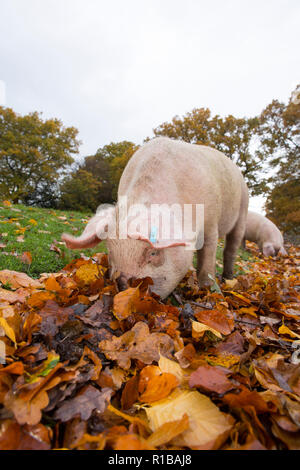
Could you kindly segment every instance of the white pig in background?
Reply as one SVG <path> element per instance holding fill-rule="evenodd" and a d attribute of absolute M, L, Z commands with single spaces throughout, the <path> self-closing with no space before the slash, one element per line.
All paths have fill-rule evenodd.
<path fill-rule="evenodd" d="M 192 264 L 193 252 L 189 247 L 191 240 L 187 239 L 184 230 L 180 239 L 175 235 L 183 222 L 178 219 L 176 211 L 171 210 L 172 227 L 169 238 L 164 236 L 160 219 L 154 223 L 148 214 L 143 220 L 147 223 L 146 233 L 128 229 L 126 240 L 120 236 L 121 201 L 126 197 L 129 210 L 139 203 L 150 210 L 153 204 L 176 205 L 183 209 L 185 205 L 204 205 L 204 224 L 201 223 L 193 241 L 197 247 L 197 274 L 200 287 L 212 284 L 215 274 L 216 253 L 218 238 L 225 236 L 224 262 L 223 277 L 229 279 L 233 278 L 233 270 L 236 253 L 242 241 L 245 230 L 248 207 L 248 190 L 241 173 L 237 166 L 221 152 L 206 146 L 189 144 L 164 137 L 159 137 L 150 141 L 137 150 L 128 163 L 120 180 L 118 192 L 118 203 L 103 210 L 90 220 L 82 235 L 77 238 L 65 233 L 62 238 L 70 249 L 80 249 L 96 246 L 103 238 L 107 238 L 107 246 L 110 264 L 113 272 L 119 272 L 127 279 L 131 277 L 140 278 L 149 276 L 154 280 L 153 291 L 163 298 L 167 297 L 186 274 Z M 115 232 L 109 228 L 107 233 L 107 227 L 116 226 Z M 203 246 L 198 242 L 203 238 Z"/>
<path fill-rule="evenodd" d="M 249 210 L 247 217 L 246 229 L 244 237 L 243 245 L 245 246 L 245 239 L 256 243 L 259 247 L 264 256 L 276 256 L 277 254 L 282 255 L 288 255 L 284 247 L 284 242 L 283 237 L 280 231 L 274 223 L 263 215 L 250 211 Z"/>

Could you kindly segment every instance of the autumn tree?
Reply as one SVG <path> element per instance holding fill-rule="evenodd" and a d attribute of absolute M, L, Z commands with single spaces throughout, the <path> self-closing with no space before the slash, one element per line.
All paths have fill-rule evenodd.
<path fill-rule="evenodd" d="M 104 202 L 112 202 L 112 184 L 110 176 L 110 163 L 109 159 L 105 155 L 96 153 L 97 154 L 85 157 L 84 161 L 80 168 L 85 171 L 95 179 L 99 183 L 99 187 L 97 195 L 98 204 L 103 201 Z"/>
<path fill-rule="evenodd" d="M 103 147 L 98 149 L 95 155 L 87 156 L 77 169 L 62 182 L 60 206 L 63 208 L 71 208 L 80 210 L 87 209 L 94 210 L 102 203 L 112 203 L 116 201 L 117 197 L 117 192 L 120 178 L 127 163 L 137 148 L 132 142 L 123 141 L 118 143 L 112 143 Z M 82 189 L 83 195 L 79 194 Z"/>
<path fill-rule="evenodd" d="M 249 188 L 253 194 L 259 194 L 264 190 L 265 182 L 261 173 L 262 163 L 262 156 L 256 153 L 257 141 L 257 134 L 259 123 L 258 118 L 236 118 L 231 115 L 223 118 L 218 115 L 212 116 L 210 110 L 206 108 L 196 108 L 182 117 L 175 116 L 170 123 L 166 122 L 162 124 L 153 130 L 155 136 L 161 135 L 195 144 L 211 146 L 221 151 L 230 158 L 237 163 L 243 173 Z"/>
<path fill-rule="evenodd" d="M 119 183 L 120 179 L 125 168 L 128 162 L 132 156 L 139 147 L 131 143 L 127 143 L 130 145 L 126 145 L 126 149 L 118 154 L 116 154 L 110 163 L 110 176 L 112 184 L 112 198 L 114 201 L 117 200 L 117 195 Z"/>
<path fill-rule="evenodd" d="M 98 149 L 95 155 L 86 159 L 83 167 L 88 171 L 92 172 L 94 176 L 98 178 L 101 183 L 103 189 L 99 196 L 100 201 L 109 203 L 117 200 L 117 192 L 120 178 L 127 163 L 137 148 L 133 142 L 126 141 L 115 143 L 111 143 L 103 147 Z"/>
<path fill-rule="evenodd" d="M 99 205 L 99 201 L 98 197 L 101 190 L 101 183 L 89 172 L 79 168 L 78 170 L 65 178 L 60 187 L 60 196 L 59 207 L 69 210 L 73 210 L 84 211 L 88 210 L 95 211 Z"/>
<path fill-rule="evenodd" d="M 300 178 L 300 86 L 293 93 L 288 105 L 275 100 L 262 111 L 260 118 L 260 126 L 261 146 L 260 151 L 269 165 L 271 172 L 268 182 L 271 188 L 266 203 L 267 215 L 284 230 L 293 230 L 299 233 L 300 227 L 300 186 L 299 182 Z"/>
<path fill-rule="evenodd" d="M 79 142 L 76 138 L 79 131 L 73 127 L 64 127 L 61 121 L 54 119 L 43 120 L 38 112 L 22 116 L 15 113 L 12 109 L 0 107 L 0 190 L 1 198 L 8 199 L 15 203 L 20 202 L 28 204 L 38 204 L 42 206 L 51 206 L 55 198 L 57 189 L 57 180 L 74 161 L 72 155 L 78 153 Z"/>
<path fill-rule="evenodd" d="M 299 180 L 292 178 L 289 181 L 275 186 L 270 193 L 266 202 L 267 216 L 271 219 L 283 230 L 289 232 L 291 231 L 300 234 L 300 187 Z"/>

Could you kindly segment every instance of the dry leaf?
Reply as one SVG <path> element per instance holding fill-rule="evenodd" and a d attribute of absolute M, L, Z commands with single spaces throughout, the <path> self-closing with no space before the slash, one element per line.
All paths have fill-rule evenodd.
<path fill-rule="evenodd" d="M 101 413 L 103 413 L 107 406 L 110 400 L 112 394 L 112 390 L 107 388 L 102 390 L 101 392 L 94 387 L 90 385 L 88 385 L 81 390 L 77 396 L 69 400 L 66 400 L 56 412 L 55 414 L 55 418 L 65 422 L 77 416 L 81 416 L 81 419 L 85 420 L 89 419 L 93 410 L 96 409 Z"/>
<path fill-rule="evenodd" d="M 153 450 L 153 447 L 150 446 L 147 441 L 146 441 L 140 437 L 134 434 L 128 434 L 118 437 L 113 447 L 115 451 L 116 450 Z"/>
<path fill-rule="evenodd" d="M 138 397 L 139 395 L 138 390 L 139 376 L 135 375 L 128 381 L 127 381 L 123 390 L 121 400 L 122 409 L 126 410 L 131 408 L 134 403 L 138 401 Z"/>
<path fill-rule="evenodd" d="M 292 331 L 286 326 L 283 324 L 279 327 L 278 331 L 280 334 L 284 334 L 289 336 L 293 338 L 300 338 L 300 335 L 299 335 Z"/>
<path fill-rule="evenodd" d="M 0 318 L 0 327 L 2 327 L 7 337 L 16 345 L 16 339 L 15 335 L 14 330 L 10 327 L 5 318 L 1 317 Z"/>
<path fill-rule="evenodd" d="M 161 372 L 168 373 L 174 375 L 177 379 L 179 384 L 183 383 L 185 375 L 184 371 L 178 363 L 167 358 L 161 355 L 158 364 L 159 368 Z"/>
<path fill-rule="evenodd" d="M 212 328 L 202 323 L 194 321 L 192 321 L 192 334 L 193 338 L 198 339 L 202 338 L 205 332 L 208 331 L 212 333 L 217 337 L 221 339 L 222 339 L 222 335 L 219 332 Z"/>
<path fill-rule="evenodd" d="M 98 279 L 100 275 L 99 269 L 98 265 L 90 263 L 82 265 L 78 268 L 76 272 L 75 279 L 79 282 L 84 283 L 82 284 L 86 285 L 90 284 Z"/>
<path fill-rule="evenodd" d="M 21 256 L 20 258 L 22 262 L 29 265 L 32 264 L 32 256 L 30 252 L 24 252 Z"/>
<path fill-rule="evenodd" d="M 138 389 L 140 394 L 139 401 L 145 403 L 151 403 L 162 399 L 168 396 L 174 388 L 176 388 L 179 383 L 175 375 L 168 373 L 161 372 L 160 368 L 156 366 L 147 366 L 143 368 L 140 374 L 139 387 Z"/>
<path fill-rule="evenodd" d="M 194 315 L 198 322 L 202 323 L 216 331 L 224 335 L 228 335 L 232 332 L 234 328 L 234 324 L 233 320 L 226 315 L 222 310 L 201 310 L 197 309 Z"/>
<path fill-rule="evenodd" d="M 223 401 L 227 404 L 232 408 L 239 408 L 246 409 L 249 407 L 254 407 L 257 413 L 263 413 L 269 411 L 268 405 L 259 394 L 255 391 L 249 391 L 248 389 L 244 388 L 241 392 L 237 394 L 229 393 L 223 397 Z"/>
<path fill-rule="evenodd" d="M 135 311 L 135 305 L 134 307 L 135 302 L 139 299 L 140 294 L 138 286 L 135 288 L 130 288 L 117 294 L 114 298 L 114 314 L 118 320 L 122 320 L 128 317 L 131 313 Z"/>
<path fill-rule="evenodd" d="M 20 288 L 18 287 L 22 287 L 29 288 L 27 287 L 41 288 L 42 286 L 38 281 L 31 278 L 27 275 L 24 273 L 19 272 L 15 271 L 6 270 L 2 270 L 1 272 L 0 270 L 0 281 L 3 285 L 8 284 L 9 284 L 11 288 L 16 289 Z"/>
<path fill-rule="evenodd" d="M 176 420 L 180 420 L 187 413 L 189 420 L 189 429 L 185 431 L 171 442 L 176 445 L 180 445 L 189 447 L 208 446 L 212 448 L 214 443 L 224 436 L 229 432 L 232 427 L 232 423 L 228 417 L 219 411 L 218 407 L 213 404 L 209 398 L 196 391 L 189 391 L 184 390 L 173 392 L 169 397 L 145 409 L 151 428 L 154 432 L 164 424 Z"/>
<path fill-rule="evenodd" d="M 114 336 L 109 340 L 102 340 L 99 345 L 100 350 L 104 352 L 107 358 L 118 362 L 118 366 L 126 370 L 130 368 L 132 358 L 141 361 L 146 364 L 150 364 L 154 361 L 158 361 L 160 356 L 160 352 L 168 355 L 172 352 L 174 347 L 172 339 L 168 335 L 161 333 L 149 333 L 149 329 L 146 323 L 142 322 L 137 322 L 131 330 L 118 337 Z"/>
<path fill-rule="evenodd" d="M 187 414 L 184 414 L 180 420 L 174 421 L 170 421 L 163 424 L 153 433 L 151 435 L 147 440 L 147 442 L 150 446 L 157 447 L 164 445 L 168 443 L 181 434 L 189 428 L 189 419 Z"/>
<path fill-rule="evenodd" d="M 207 364 L 199 367 L 196 371 L 191 374 L 189 381 L 189 385 L 191 388 L 195 387 L 200 389 L 206 392 L 214 392 L 220 394 L 224 394 L 230 390 L 236 387 L 227 377 L 226 373 L 221 369 L 215 366 L 211 366 Z"/>

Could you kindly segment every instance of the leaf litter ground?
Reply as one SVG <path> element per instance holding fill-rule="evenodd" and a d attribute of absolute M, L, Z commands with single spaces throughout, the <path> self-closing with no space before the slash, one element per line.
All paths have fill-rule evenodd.
<path fill-rule="evenodd" d="M 210 290 L 198 290 L 195 273 L 191 270 L 167 301 L 162 302 L 151 290 L 152 279 L 130 280 L 125 290 L 119 290 L 118 279 L 110 280 L 107 256 L 101 252 L 90 258 L 82 257 L 70 263 L 60 273 L 44 274 L 37 280 L 19 272 L 4 270 L 0 274 L 0 449 L 120 449 L 300 449 L 300 325 L 299 280 L 300 248 L 290 247 L 288 256 L 276 259 L 260 257 L 253 244 L 248 244 L 254 257 L 243 268 L 246 273 L 233 280 L 215 286 Z"/>

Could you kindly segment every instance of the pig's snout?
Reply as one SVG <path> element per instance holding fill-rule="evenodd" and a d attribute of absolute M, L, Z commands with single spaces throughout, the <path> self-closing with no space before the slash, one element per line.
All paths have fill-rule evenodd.
<path fill-rule="evenodd" d="M 278 249 L 276 252 L 276 249 L 271 245 L 265 245 L 263 248 L 263 255 L 267 257 L 272 256 L 270 257 L 275 257 L 277 255 Z"/>
<path fill-rule="evenodd" d="M 120 291 L 126 290 L 128 287 L 128 283 L 129 279 L 134 279 L 132 276 L 124 273 L 121 273 L 119 277 L 117 279 L 117 284 Z"/>

